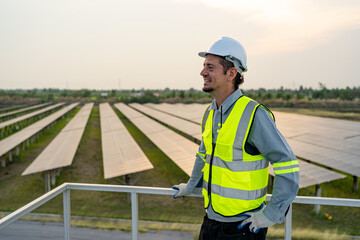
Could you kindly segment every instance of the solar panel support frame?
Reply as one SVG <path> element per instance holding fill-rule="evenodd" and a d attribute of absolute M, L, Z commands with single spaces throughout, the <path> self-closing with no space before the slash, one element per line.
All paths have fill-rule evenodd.
<path fill-rule="evenodd" d="M 353 176 L 353 191 L 356 192 L 358 191 L 358 177 L 357 176 Z"/>
<path fill-rule="evenodd" d="M 51 190 L 50 181 L 50 170 L 46 171 L 45 172 L 45 179 L 44 177 L 45 184 L 45 191 L 46 193 L 50 191 Z"/>
<path fill-rule="evenodd" d="M 1 159 L 1 167 L 5 168 L 6 166 L 6 160 L 5 156 L 2 156 Z"/>

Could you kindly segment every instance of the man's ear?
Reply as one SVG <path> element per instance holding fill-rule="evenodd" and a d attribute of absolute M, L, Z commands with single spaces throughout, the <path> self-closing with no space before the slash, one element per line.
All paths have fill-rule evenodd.
<path fill-rule="evenodd" d="M 238 71 L 237 70 L 235 67 L 231 67 L 233 68 L 228 69 L 228 80 L 232 80 L 231 81 L 236 77 Z"/>

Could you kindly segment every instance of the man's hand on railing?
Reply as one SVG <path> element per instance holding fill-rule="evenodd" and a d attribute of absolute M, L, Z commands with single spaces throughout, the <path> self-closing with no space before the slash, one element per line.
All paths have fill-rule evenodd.
<path fill-rule="evenodd" d="M 202 193 L 202 187 L 196 187 L 191 191 L 188 189 L 187 184 L 183 183 L 180 183 L 182 184 L 172 186 L 172 189 L 177 190 L 179 191 L 175 194 L 172 196 L 175 198 L 183 197 L 188 196 L 193 194 L 196 195 L 201 195 Z"/>
<path fill-rule="evenodd" d="M 177 190 L 179 191 L 177 193 L 173 195 L 173 198 L 186 197 L 184 196 L 190 195 L 190 191 L 187 188 L 187 184 L 183 183 L 182 183 L 178 185 L 174 185 L 172 188 L 172 189 Z"/>

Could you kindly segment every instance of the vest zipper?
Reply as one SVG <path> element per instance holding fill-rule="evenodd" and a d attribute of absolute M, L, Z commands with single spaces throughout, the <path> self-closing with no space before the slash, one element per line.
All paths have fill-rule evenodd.
<path fill-rule="evenodd" d="M 208 188 L 209 204 L 211 201 L 211 189 L 212 173 L 212 168 L 213 158 L 216 144 L 217 143 L 213 144 L 212 154 L 210 160 L 209 175 Z"/>
<path fill-rule="evenodd" d="M 216 144 L 216 140 L 214 144 L 213 142 L 212 155 L 211 153 L 210 164 L 209 174 L 208 189 L 209 203 L 211 203 L 211 189 L 212 173 L 212 166 L 214 154 Z M 222 126 L 222 104 L 220 107 L 220 130 Z"/>

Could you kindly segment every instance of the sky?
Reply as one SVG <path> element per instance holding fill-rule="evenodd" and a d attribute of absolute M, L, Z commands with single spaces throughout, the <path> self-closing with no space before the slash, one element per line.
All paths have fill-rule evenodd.
<path fill-rule="evenodd" d="M 246 89 L 264 89 L 310 87 L 317 89 L 321 83 L 330 88 L 360 87 L 360 0 L 316 0 L 272 0 L 134 0 L 130 1 L 118 0 L 0 0 L 0 89 L 31 89 L 35 88 L 88 89 L 108 90 L 113 89 L 202 89 L 203 80 L 200 74 L 204 59 L 198 56 L 198 52 L 208 50 L 212 44 L 223 36 L 231 37 L 239 41 L 246 49 L 248 72 L 244 73 L 245 81 L 241 88 Z"/>

